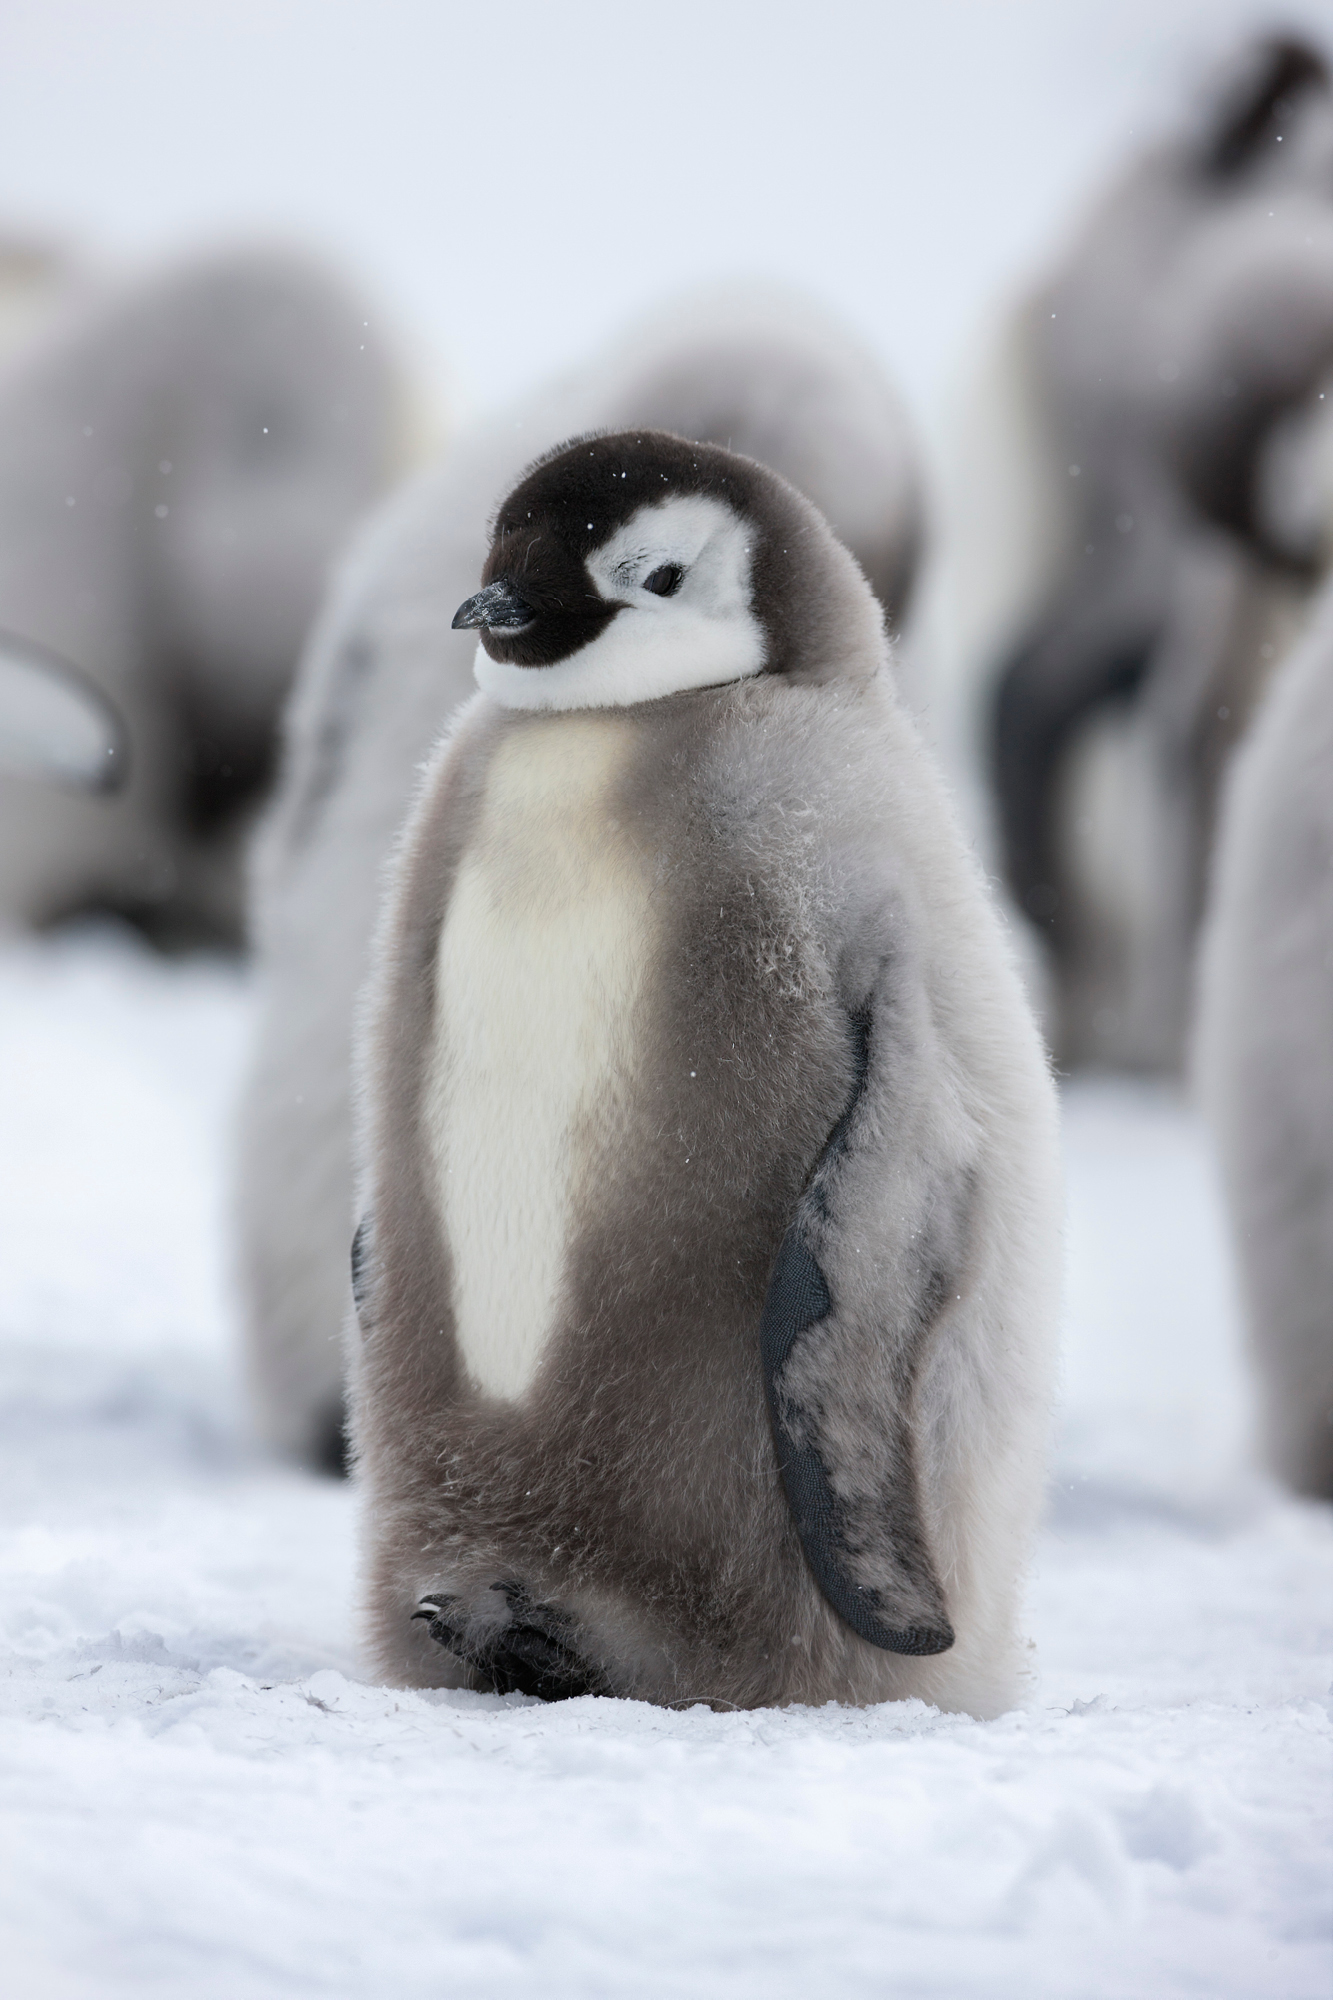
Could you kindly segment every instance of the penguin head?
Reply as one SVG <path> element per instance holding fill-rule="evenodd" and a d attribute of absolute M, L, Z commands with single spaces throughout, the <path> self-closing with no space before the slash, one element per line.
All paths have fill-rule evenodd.
<path fill-rule="evenodd" d="M 452 625 L 481 632 L 474 674 L 481 689 L 510 708 L 555 709 L 624 706 L 766 674 L 807 681 L 872 672 L 883 653 L 882 621 L 868 585 L 814 508 L 769 469 L 729 451 L 646 430 L 577 439 L 537 462 L 498 510 L 481 590 L 458 609 Z"/>
<path fill-rule="evenodd" d="M 1328 379 L 1333 369 L 1333 81 L 1321 52 L 1296 38 L 1265 38 L 1243 52 L 1222 89 L 1190 163 L 1197 206 L 1194 227 L 1160 279 L 1153 327 L 1153 356 L 1166 351 L 1172 357 L 1154 398 L 1171 467 L 1197 511 L 1279 565 L 1317 574 L 1327 555 L 1326 505 L 1290 504 L 1293 472 L 1302 485 L 1322 482 Z"/>

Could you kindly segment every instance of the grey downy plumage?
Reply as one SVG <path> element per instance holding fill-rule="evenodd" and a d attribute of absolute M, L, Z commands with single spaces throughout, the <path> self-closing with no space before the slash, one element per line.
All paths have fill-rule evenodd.
<path fill-rule="evenodd" d="M 481 634 L 476 695 L 429 763 L 388 880 L 357 1067 L 362 1112 L 352 1420 L 363 1492 L 372 1661 L 390 1682 L 737 1705 L 914 1697 L 987 1716 L 1011 1705 L 1021 1687 L 1020 1587 L 1043 1483 L 1061 1253 L 1054 1089 L 997 917 L 894 686 L 881 612 L 860 572 L 812 506 L 769 470 L 729 452 L 638 430 L 580 439 L 537 465 L 501 508 L 490 553 L 456 622 Z"/>
<path fill-rule="evenodd" d="M 342 1429 L 341 1327 L 348 1303 L 347 1251 L 353 1220 L 348 1068 L 355 997 L 367 970 L 382 870 L 407 810 L 420 767 L 455 708 L 472 693 L 473 642 L 449 623 L 481 570 L 489 515 L 529 459 L 577 430 L 639 422 L 713 440 L 764 458 L 816 501 L 852 549 L 896 621 L 907 603 L 921 531 L 917 460 L 897 396 L 878 367 L 843 329 L 797 297 L 750 290 L 696 295 L 657 314 L 579 371 L 458 439 L 441 465 L 388 503 L 345 565 L 312 638 L 288 714 L 281 785 L 257 846 L 253 906 L 261 1014 L 242 1111 L 236 1193 L 250 1375 L 261 1430 L 280 1449 L 320 1463 L 340 1456 Z"/>
<path fill-rule="evenodd" d="M 1249 738 L 1229 774 L 1200 963 L 1196 1066 L 1202 1101 L 1219 1155 L 1250 1347 L 1260 1394 L 1263 1447 L 1271 1467 L 1299 1493 L 1333 1499 L 1333 587 L 1327 588 L 1309 633 L 1278 671 Z"/>

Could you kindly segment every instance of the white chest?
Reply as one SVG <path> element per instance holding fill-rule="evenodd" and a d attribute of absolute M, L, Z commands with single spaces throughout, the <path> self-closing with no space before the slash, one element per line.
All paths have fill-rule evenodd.
<path fill-rule="evenodd" d="M 478 830 L 459 869 L 439 945 L 434 1046 L 425 1107 L 442 1223 L 453 1263 L 455 1326 L 464 1364 L 477 1385 L 490 1394 L 519 1398 L 532 1381 L 559 1315 L 572 1215 L 596 1196 L 595 1179 L 621 1121 L 635 1062 L 637 1010 L 652 943 L 648 880 L 629 832 L 616 822 L 616 784 L 635 739 L 632 726 L 606 718 L 554 716 L 509 734 L 492 760 Z"/>

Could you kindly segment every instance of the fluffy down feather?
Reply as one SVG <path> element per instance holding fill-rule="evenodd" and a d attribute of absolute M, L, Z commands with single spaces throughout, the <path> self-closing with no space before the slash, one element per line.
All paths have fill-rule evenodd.
<path fill-rule="evenodd" d="M 1221 1163 L 1261 1400 L 1265 1452 L 1273 1468 L 1298 1492 L 1333 1499 L 1333 588 L 1327 588 L 1310 633 L 1282 667 L 1229 779 L 1201 963 L 1196 1061 L 1201 1092 Z"/>
<path fill-rule="evenodd" d="M 381 873 L 412 796 L 419 769 L 454 710 L 472 693 L 475 634 L 449 629 L 459 602 L 478 588 L 491 514 L 527 462 L 577 432 L 641 423 L 730 445 L 774 466 L 817 503 L 857 557 L 892 619 L 902 615 L 920 541 L 917 462 L 897 398 L 875 364 L 840 327 L 797 298 L 750 291 L 699 296 L 664 311 L 577 374 L 457 441 L 444 463 L 387 504 L 342 569 L 309 646 L 286 721 L 286 749 L 278 793 L 256 849 L 253 934 L 260 967 L 261 1019 L 241 1120 L 237 1205 L 251 1381 L 260 1427 L 275 1446 L 316 1462 L 340 1457 L 342 1429 L 341 1327 L 347 1306 L 347 1248 L 353 1217 L 348 1077 L 355 996 L 367 972 Z"/>

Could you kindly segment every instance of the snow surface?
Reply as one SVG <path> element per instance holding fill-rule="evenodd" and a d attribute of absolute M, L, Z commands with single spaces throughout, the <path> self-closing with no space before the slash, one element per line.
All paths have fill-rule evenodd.
<path fill-rule="evenodd" d="M 1121 1084 L 1081 1084 L 1067 1093 L 1071 1185 L 1067 1392 L 1050 1507 L 1030 1596 L 1039 1677 L 1028 1709 L 985 1725 L 913 1704 L 723 1715 L 587 1699 L 547 1709 L 520 1697 L 394 1693 L 358 1679 L 354 1630 L 354 1497 L 345 1486 L 273 1468 L 248 1446 L 234 1373 L 224 1250 L 225 1137 L 248 1018 L 244 976 L 223 963 L 162 963 L 113 930 L 0 951 L 0 1647 L 0 1987 L 13 1996 L 429 1996 L 970 1996 L 1323 2000 L 1329 1981 L 1330 1512 L 1285 1500 L 1245 1466 L 1246 1401 L 1221 1230 L 1199 1133 L 1178 1100 Z"/>

